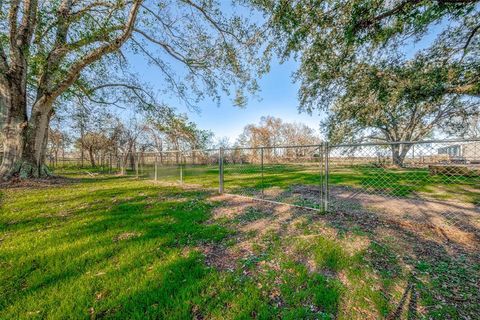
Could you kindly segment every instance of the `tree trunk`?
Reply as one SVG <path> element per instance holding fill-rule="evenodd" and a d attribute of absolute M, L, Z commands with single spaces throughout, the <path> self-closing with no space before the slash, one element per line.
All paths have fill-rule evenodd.
<path fill-rule="evenodd" d="M 31 117 L 30 117 L 25 135 L 25 144 L 22 156 L 22 161 L 20 173 L 20 177 L 32 177 L 48 176 L 49 172 L 44 164 L 48 135 L 49 123 L 53 112 L 51 104 L 36 102 L 33 108 Z"/>
<path fill-rule="evenodd" d="M 5 87 L 1 88 L 0 104 L 2 104 L 2 109 L 6 111 L 5 122 L 3 126 L 4 139 L 3 146 L 3 154 L 2 163 L 0 166 L 0 177 L 6 180 L 16 173 L 16 171 L 20 169 L 19 163 L 24 149 L 26 131 L 28 122 L 26 110 L 26 97 L 21 80 L 11 79 L 6 88 Z"/>
<path fill-rule="evenodd" d="M 83 119 L 81 120 L 80 129 L 80 141 L 81 145 L 80 149 L 81 155 L 81 168 L 83 168 L 84 164 L 84 132 L 83 123 Z"/>
<path fill-rule="evenodd" d="M 4 129 L 3 157 L 1 166 L 0 167 L 0 177 L 7 179 L 14 175 L 16 171 L 20 169 L 19 164 L 22 155 L 24 144 L 24 139 L 27 123 L 26 119 L 21 116 L 15 115 L 7 118 L 7 122 Z"/>
<path fill-rule="evenodd" d="M 93 148 L 90 146 L 88 149 L 89 156 L 92 168 L 96 166 L 95 159 L 93 151 Z"/>
<path fill-rule="evenodd" d="M 391 145 L 392 153 L 392 160 L 394 165 L 398 167 L 403 167 L 404 165 L 405 158 L 412 145 L 410 144 L 393 144 Z"/>
<path fill-rule="evenodd" d="M 5 128 L 4 126 L 5 139 L 3 147 L 4 151 L 4 155 L 0 169 L 0 177 L 5 180 L 15 176 L 22 178 L 45 176 L 49 174 L 44 163 L 49 124 L 50 118 L 52 114 L 52 106 L 43 99 L 37 101 L 32 108 L 32 114 L 29 120 L 27 117 L 26 96 L 23 89 L 24 85 L 22 81 L 18 81 L 11 80 L 11 84 L 8 92 L 2 92 L 4 98 L 2 100 L 7 101 L 7 114 Z"/>

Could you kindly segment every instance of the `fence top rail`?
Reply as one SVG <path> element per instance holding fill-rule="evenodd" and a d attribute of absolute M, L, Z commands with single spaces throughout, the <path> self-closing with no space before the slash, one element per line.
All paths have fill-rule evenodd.
<path fill-rule="evenodd" d="M 434 143 L 463 143 L 480 142 L 480 138 L 472 138 L 468 139 L 436 139 L 416 141 L 378 142 L 345 143 L 335 144 L 330 144 L 327 142 L 322 142 L 318 144 L 292 145 L 265 146 L 253 147 L 239 147 L 219 148 L 201 149 L 179 150 L 148 151 L 142 152 L 136 152 L 138 153 L 149 154 L 153 155 L 163 153 L 183 153 L 206 152 L 217 152 L 221 150 L 227 151 L 246 150 L 274 149 L 291 148 L 318 148 L 327 145 L 331 148 L 342 147 L 354 147 L 371 146 L 386 145 L 384 146 L 407 144 L 414 145 Z"/>
<path fill-rule="evenodd" d="M 249 147 L 236 147 L 224 148 L 222 149 L 226 151 L 245 150 L 253 150 L 268 149 L 272 149 L 293 148 L 318 148 L 322 146 L 322 142 L 318 144 L 314 144 L 296 145 L 287 145 L 269 146 Z"/>
<path fill-rule="evenodd" d="M 356 143 L 334 144 L 330 144 L 329 147 L 355 147 L 370 146 L 387 145 L 385 146 L 394 145 L 408 144 L 413 145 L 425 144 L 436 143 L 461 143 L 480 142 L 480 138 L 473 138 L 471 139 L 444 139 L 446 140 L 439 139 L 412 141 L 382 142 L 372 142 Z"/>

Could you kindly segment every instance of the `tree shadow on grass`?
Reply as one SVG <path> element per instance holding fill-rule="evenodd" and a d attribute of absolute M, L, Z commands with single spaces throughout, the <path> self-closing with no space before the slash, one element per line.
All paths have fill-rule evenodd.
<path fill-rule="evenodd" d="M 52 230 L 51 239 L 39 238 L 32 252 L 21 250 L 8 252 L 6 268 L 10 275 L 1 295 L 6 298 L 0 308 L 0 316 L 23 316 L 32 310 L 40 310 L 39 317 L 65 317 L 66 314 L 97 318 L 190 318 L 209 314 L 233 316 L 233 311 L 248 317 L 263 315 L 272 316 L 280 314 L 274 303 L 283 303 L 284 316 L 301 314 L 296 308 L 307 308 L 303 312 L 308 315 L 307 299 L 317 293 L 317 304 L 321 306 L 323 297 L 338 297 L 318 311 L 328 310 L 334 317 L 341 305 L 340 295 L 335 288 L 327 288 L 325 281 L 331 275 L 306 276 L 305 270 L 295 265 L 289 265 L 286 270 L 294 269 L 300 276 L 285 275 L 285 279 L 291 278 L 281 294 L 291 297 L 286 301 L 281 302 L 264 295 L 251 278 L 242 274 L 243 270 L 236 270 L 225 278 L 224 271 L 216 271 L 205 267 L 200 247 L 229 241 L 230 230 L 210 221 L 211 211 L 215 206 L 204 200 L 211 194 L 192 190 L 159 190 L 153 187 L 123 187 L 117 191 L 119 200 L 80 209 L 59 221 L 65 228 Z M 293 208 L 291 216 L 279 216 L 281 233 L 299 216 L 308 216 L 309 222 L 322 221 L 337 230 L 339 234 L 362 231 L 374 242 L 365 254 L 365 265 L 377 271 L 381 278 L 386 296 L 392 298 L 383 314 L 393 314 L 407 305 L 391 296 L 394 280 L 400 278 L 415 279 L 405 286 L 412 315 L 424 313 L 436 318 L 465 317 L 476 314 L 479 308 L 472 303 L 478 298 L 478 273 L 467 266 L 474 261 L 472 253 L 460 251 L 448 245 L 423 238 L 406 227 L 384 220 L 381 215 L 365 211 L 339 212 L 318 215 Z M 239 220 L 251 223 L 264 219 L 264 215 L 253 216 L 249 214 Z M 99 190 L 96 196 L 105 200 L 112 196 L 109 190 Z M 31 221 L 28 226 L 49 224 L 45 221 Z M 282 205 L 270 205 L 281 212 L 285 212 Z M 412 302 L 412 290 L 419 299 Z M 402 269 L 406 264 L 412 268 L 408 272 Z M 328 291 L 320 292 L 326 286 Z M 279 275 L 273 271 L 272 277 Z"/>
<path fill-rule="evenodd" d="M 426 216 L 416 225 L 406 219 L 394 219 L 387 214 L 378 212 L 369 208 L 368 203 L 359 202 L 352 198 L 350 205 L 336 208 L 327 214 L 319 215 L 296 208 L 291 208 L 295 215 L 307 215 L 314 226 L 315 221 L 324 223 L 337 230 L 338 235 L 360 233 L 365 235 L 370 239 L 371 243 L 364 256 L 365 265 L 374 270 L 380 277 L 387 305 L 379 306 L 385 316 L 396 318 L 399 313 L 408 318 L 416 318 L 423 316 L 438 318 L 473 318 L 480 313 L 480 308 L 476 302 L 480 299 L 480 254 L 478 248 L 478 229 L 470 220 L 472 216 L 461 212 L 462 206 L 455 209 L 455 204 L 451 205 L 455 213 L 453 218 L 451 212 L 442 212 L 438 215 L 445 219 L 454 219 L 452 228 L 474 235 L 468 245 L 457 241 L 448 233 L 455 229 L 439 230 L 430 212 L 423 212 Z M 281 190 L 271 199 L 280 201 L 291 200 L 292 190 Z M 405 283 L 404 295 L 408 296 L 408 304 L 399 300 L 398 283 Z M 257 207 L 269 206 L 272 211 L 285 205 L 269 203 Z M 293 219 L 286 219 L 285 224 L 291 223 Z M 260 219 L 264 219 L 264 215 L 256 214 Z"/>
<path fill-rule="evenodd" d="M 39 309 L 42 316 L 63 316 L 54 305 L 53 297 L 65 290 L 64 302 L 60 303 L 66 309 L 62 312 L 74 312 L 78 308 L 77 304 L 83 308 L 81 312 L 87 312 L 89 306 L 85 302 L 92 299 L 84 295 L 94 289 L 91 284 L 79 282 L 85 281 L 97 283 L 99 279 L 108 277 L 107 283 L 114 287 L 116 278 L 136 272 L 141 277 L 140 269 L 146 269 L 149 263 L 153 264 L 165 258 L 173 259 L 172 267 L 162 270 L 162 274 L 178 274 L 182 276 L 188 275 L 188 270 L 179 271 L 178 265 L 189 261 L 192 254 L 198 258 L 198 254 L 182 253 L 187 248 L 192 248 L 203 242 L 219 241 L 228 231 L 218 226 L 206 226 L 202 224 L 209 216 L 210 207 L 201 201 L 205 195 L 198 192 L 182 192 L 177 201 L 175 191 L 163 196 L 174 196 L 171 201 L 158 201 L 158 192 L 150 189 L 143 190 L 146 194 L 142 196 L 130 197 L 124 202 L 111 204 L 108 209 L 103 206 L 93 209 L 89 212 L 82 209 L 62 221 L 63 227 L 55 234 L 50 234 L 48 239 L 39 239 L 34 252 L 10 251 L 5 255 L 6 261 L 5 269 L 8 276 L 2 286 L 2 301 L 0 315 L 25 315 L 29 308 L 35 310 Z M 7 226 L 8 232 L 27 233 L 30 226 L 45 225 L 46 220 L 31 220 L 17 225 L 15 230 Z M 131 287 L 136 285 L 134 278 L 123 287 L 116 287 L 117 295 L 125 295 Z M 134 308 L 135 314 L 146 305 L 133 303 L 125 310 L 126 314 L 130 314 L 129 308 Z M 183 283 L 179 280 L 170 290 L 182 290 Z M 65 288 L 70 286 L 79 288 L 76 294 Z M 156 295 L 168 295 L 168 292 L 160 288 Z M 118 192 L 131 195 L 133 190 L 124 189 Z M 199 266 L 203 266 L 200 260 L 195 260 Z M 125 301 L 133 299 L 129 296 Z M 113 301 L 119 300 L 112 296 Z"/>
<path fill-rule="evenodd" d="M 402 277 L 410 279 L 405 291 L 411 295 L 410 302 L 413 298 L 415 303 L 411 302 L 407 315 L 413 315 L 420 314 L 419 305 L 421 303 L 423 316 L 438 318 L 473 318 L 480 311 L 477 302 L 480 298 L 478 264 L 480 260 L 478 251 L 473 251 L 469 248 L 464 248 L 460 245 L 437 238 L 432 239 L 411 229 L 408 224 L 402 225 L 373 211 L 364 209 L 356 211 L 352 210 L 331 212 L 319 218 L 341 232 L 347 232 L 360 230 L 370 238 L 375 245 L 380 247 L 382 254 L 367 256 L 367 261 L 386 280 L 392 279 L 392 275 L 388 271 L 396 264 L 401 266 L 404 271 Z M 394 318 L 399 311 L 406 307 L 400 302 L 395 310 L 389 315 Z M 417 310 L 412 310 L 413 306 L 417 306 Z M 389 254 L 396 259 L 390 259 Z M 393 266 L 391 261 L 395 261 Z"/>

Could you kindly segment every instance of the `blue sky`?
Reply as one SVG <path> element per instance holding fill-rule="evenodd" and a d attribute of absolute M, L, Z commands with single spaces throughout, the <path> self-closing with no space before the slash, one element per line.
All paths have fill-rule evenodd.
<path fill-rule="evenodd" d="M 292 82 L 292 73 L 298 68 L 298 62 L 291 60 L 281 64 L 275 60 L 271 62 L 270 72 L 259 79 L 260 92 L 254 97 L 250 96 L 245 107 L 240 108 L 232 104 L 231 97 L 223 96 L 220 106 L 208 98 L 198 104 L 198 112 L 189 109 L 173 96 L 159 96 L 162 100 L 177 108 L 179 112 L 186 113 L 200 128 L 212 131 L 216 137 L 227 137 L 233 142 L 243 130 L 247 124 L 258 123 L 262 116 L 271 116 L 278 117 L 288 122 L 299 122 L 304 123 L 319 132 L 321 119 L 323 115 L 318 113 L 311 115 L 304 113 L 299 113 L 297 96 L 299 85 Z M 144 56 L 140 55 L 135 56 L 129 52 L 129 58 L 132 68 L 136 70 L 139 77 L 160 92 L 163 84 L 162 74 L 153 66 L 149 66 Z"/>
<path fill-rule="evenodd" d="M 302 122 L 319 132 L 322 115 L 316 114 L 299 113 L 297 96 L 299 85 L 292 82 L 292 73 L 297 70 L 298 62 L 291 60 L 281 64 L 275 60 L 270 63 L 270 72 L 258 80 L 260 91 L 256 97 L 249 96 L 247 106 L 240 108 L 233 105 L 230 97 L 224 95 L 219 106 L 208 98 L 198 104 L 198 112 L 187 109 L 177 97 L 159 94 L 161 100 L 176 108 L 180 112 L 184 113 L 201 128 L 212 131 L 217 138 L 228 137 L 233 143 L 246 125 L 259 122 L 262 116 L 271 116 L 278 117 L 287 122 Z M 135 54 L 127 49 L 126 54 L 133 71 L 137 73 L 138 77 L 150 85 L 160 93 L 164 84 L 163 76 L 157 67 L 148 65 L 146 57 L 141 54 Z M 259 13 L 240 5 L 232 6 L 230 1 L 220 2 L 225 14 L 239 14 L 261 23 L 263 19 Z M 179 65 L 177 70 L 173 63 L 171 66 L 180 74 L 184 73 L 183 66 Z"/>
<path fill-rule="evenodd" d="M 260 87 L 259 98 L 250 97 L 247 104 L 244 108 L 234 107 L 229 99 L 223 99 L 221 105 L 218 107 L 213 103 L 206 101 L 200 104 L 200 113 L 190 113 L 189 115 L 201 128 L 208 129 L 214 132 L 217 137 L 229 137 L 232 141 L 242 132 L 245 125 L 258 122 L 262 116 L 271 116 L 278 117 L 288 122 L 301 122 L 318 131 L 321 119 L 321 115 L 317 114 L 313 115 L 309 115 L 306 113 L 299 113 L 297 108 L 298 104 L 297 94 L 299 85 L 294 83 L 293 84 L 291 74 L 297 69 L 297 63 L 293 60 L 283 64 L 273 61 L 270 73 L 266 74 L 259 82 Z"/>

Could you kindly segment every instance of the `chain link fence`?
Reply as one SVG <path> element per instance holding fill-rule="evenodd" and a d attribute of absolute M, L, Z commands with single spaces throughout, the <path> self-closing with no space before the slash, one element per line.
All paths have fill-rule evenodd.
<path fill-rule="evenodd" d="M 92 161 L 92 159 L 87 159 L 86 157 L 82 157 L 75 155 L 54 155 L 50 154 L 46 156 L 45 163 L 51 170 L 56 171 L 65 171 L 82 169 L 88 172 L 92 171 L 102 173 L 113 173 L 120 172 L 120 160 L 119 156 L 110 153 L 106 153 L 98 156 Z"/>
<path fill-rule="evenodd" d="M 170 151 L 151 153 L 138 153 L 133 157 L 134 163 L 133 170 L 125 170 L 128 173 L 165 183 L 181 184 L 204 189 L 216 189 L 221 193 L 231 194 L 269 202 L 285 204 L 321 211 L 381 212 L 394 219 L 407 219 L 421 223 L 432 223 L 444 226 L 454 225 L 469 228 L 480 227 L 479 213 L 480 199 L 480 139 L 474 140 L 427 141 L 390 143 L 330 144 L 249 148 L 231 148 L 210 150 Z"/>
<path fill-rule="evenodd" d="M 151 152 L 140 152 L 135 154 L 134 159 L 135 161 L 134 170 L 130 173 L 140 177 L 146 178 L 165 183 L 186 185 L 206 189 L 218 189 L 220 168 L 219 161 L 220 150 L 191 150 L 187 151 L 173 151 Z"/>
<path fill-rule="evenodd" d="M 328 146 L 327 170 L 328 180 L 328 194 L 324 201 L 331 211 L 365 211 L 381 213 L 387 219 L 444 228 L 457 227 L 457 231 L 476 230 L 480 229 L 480 140 L 458 140 L 456 141 L 430 141 L 406 143 L 349 144 Z"/>
<path fill-rule="evenodd" d="M 248 148 L 234 148 L 203 150 L 148 152 L 141 152 L 116 155 L 106 154 L 96 162 L 100 172 L 125 174 L 171 184 L 181 184 L 204 189 L 215 189 L 219 192 L 322 211 L 368 210 L 387 211 L 392 215 L 410 216 L 414 219 L 434 213 L 445 223 L 458 223 L 459 217 L 463 216 L 469 219 L 475 215 L 477 225 L 480 202 L 480 140 L 445 140 L 391 143 L 329 144 Z M 79 166 L 79 159 L 62 160 L 50 165 L 57 167 Z"/>
<path fill-rule="evenodd" d="M 320 210 L 323 206 L 322 197 L 324 175 L 323 146 L 316 145 L 312 146 L 288 146 L 252 148 L 241 148 L 227 149 L 223 151 L 224 177 L 223 192 L 235 194 L 273 202 L 286 203 L 291 205 Z M 308 194 L 302 194 L 306 190 Z"/>
<path fill-rule="evenodd" d="M 314 145 L 182 151 L 140 152 L 108 157 L 110 171 L 143 179 L 153 180 L 165 186 L 182 185 L 187 188 L 216 190 L 220 193 L 247 198 L 246 203 L 250 207 L 250 199 L 273 203 L 270 211 L 273 220 L 265 219 L 266 224 L 285 217 L 282 213 L 285 205 L 318 211 L 318 219 L 326 223 L 326 233 L 333 224 L 338 231 L 339 238 L 345 236 L 372 234 L 368 241 L 362 236 L 358 244 L 359 248 L 372 241 L 366 249 L 366 255 L 379 255 L 378 271 L 391 273 L 394 278 L 402 273 L 400 265 L 404 265 L 409 275 L 406 293 L 417 288 L 416 294 L 434 294 L 440 298 L 446 296 L 467 306 L 478 297 L 478 282 L 472 271 L 465 271 L 472 263 L 464 257 L 464 252 L 478 250 L 480 223 L 480 139 L 386 143 L 334 144 L 325 143 Z M 243 199 L 227 200 L 227 205 L 243 205 Z M 292 216 L 299 212 L 293 211 Z"/>
<path fill-rule="evenodd" d="M 333 198 L 344 190 L 356 193 L 372 194 L 399 199 L 421 199 L 471 202 L 476 204 L 480 204 L 478 196 L 480 179 L 480 141 L 460 141 L 431 141 L 410 143 L 382 144 L 350 144 L 330 146 L 328 161 L 331 193 Z"/>

